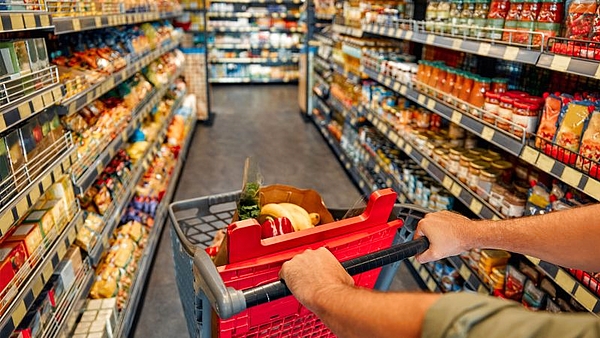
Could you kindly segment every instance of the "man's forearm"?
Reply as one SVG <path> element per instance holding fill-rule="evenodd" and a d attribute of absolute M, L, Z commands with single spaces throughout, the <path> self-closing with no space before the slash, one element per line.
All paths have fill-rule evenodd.
<path fill-rule="evenodd" d="M 475 222 L 469 246 L 474 247 L 501 249 L 533 256 L 559 265 L 591 271 L 600 271 L 600 261 L 598 257 L 600 253 L 600 203 L 589 206 L 551 213 L 544 215 L 500 221 L 485 221 Z"/>
<path fill-rule="evenodd" d="M 337 285 L 321 291 L 312 311 L 329 327 L 336 336 L 341 338 L 358 337 L 420 337 L 424 318 L 427 311 L 439 298 L 439 294 L 384 293 L 371 290 L 344 285 Z"/>

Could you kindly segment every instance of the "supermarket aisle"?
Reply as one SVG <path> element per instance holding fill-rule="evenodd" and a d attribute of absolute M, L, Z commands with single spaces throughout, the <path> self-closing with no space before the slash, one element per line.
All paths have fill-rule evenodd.
<path fill-rule="evenodd" d="M 297 108 L 297 87 L 288 85 L 280 86 L 258 85 L 254 86 L 223 86 L 215 88 L 213 108 L 217 115 L 213 127 L 198 127 L 181 177 L 175 199 L 179 200 L 232 191 L 241 188 L 244 161 L 247 156 L 254 156 L 260 165 L 266 184 L 279 183 L 312 188 L 320 192 L 329 207 L 349 207 L 359 199 L 360 194 L 313 125 L 302 120 Z M 170 243 L 169 231 L 164 231 L 146 292 L 145 300 L 142 306 L 134 337 L 139 338 L 186 336 L 187 330 L 175 282 Z M 399 279 L 394 285 L 394 289 L 406 288 L 416 289 L 411 277 Z M 398 273 L 407 276 L 406 271 L 402 268 Z"/>

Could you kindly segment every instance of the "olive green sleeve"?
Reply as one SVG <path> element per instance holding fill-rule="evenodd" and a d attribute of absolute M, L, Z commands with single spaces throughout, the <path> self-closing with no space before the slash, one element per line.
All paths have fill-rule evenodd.
<path fill-rule="evenodd" d="M 526 309 L 520 304 L 515 302 L 482 295 L 463 293 L 444 294 L 427 312 L 424 320 L 422 338 L 463 338 L 472 337 L 503 338 L 507 337 L 516 338 L 558 337 L 565 338 L 575 337 L 582 338 L 600 337 L 600 319 L 588 313 L 570 314 L 554 314 L 542 311 L 536 312 Z"/>

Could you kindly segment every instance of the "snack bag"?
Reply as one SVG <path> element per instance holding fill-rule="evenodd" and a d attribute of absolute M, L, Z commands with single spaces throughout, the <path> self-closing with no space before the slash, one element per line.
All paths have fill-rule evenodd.
<path fill-rule="evenodd" d="M 592 103 L 588 101 L 571 101 L 568 105 L 559 123 L 559 127 L 555 139 L 554 143 L 561 147 L 552 152 L 551 156 L 566 163 L 574 164 L 576 159 L 575 153 L 579 150 L 581 138 L 586 125 L 589 119 L 590 113 L 593 111 L 594 107 Z"/>
<path fill-rule="evenodd" d="M 554 138 L 557 129 L 558 121 L 563 104 L 561 98 L 558 93 L 554 94 L 549 94 L 545 95 L 545 103 L 539 125 L 535 142 L 536 148 L 543 149 L 547 142 L 551 142 Z"/>
<path fill-rule="evenodd" d="M 568 6 L 566 22 L 566 28 L 567 28 L 565 37 L 571 39 L 586 40 L 591 36 L 593 23 L 597 7 L 595 0 L 574 0 L 568 3 Z"/>
<path fill-rule="evenodd" d="M 577 160 L 577 166 L 581 168 L 585 171 L 589 171 L 594 166 L 594 178 L 598 173 L 598 162 L 600 162 L 600 109 L 597 107 L 592 113 L 582 139 L 579 151 L 580 155 Z"/>

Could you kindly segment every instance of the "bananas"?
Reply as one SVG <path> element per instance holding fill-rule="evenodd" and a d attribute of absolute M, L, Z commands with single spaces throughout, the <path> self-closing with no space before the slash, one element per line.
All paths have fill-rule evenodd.
<path fill-rule="evenodd" d="M 314 227 L 320 220 L 319 214 L 314 213 L 310 214 L 303 208 L 295 204 L 289 203 L 271 203 L 262 206 L 261 208 L 260 215 L 258 220 L 261 224 L 269 218 L 276 218 L 285 217 L 290 220 L 295 231 L 305 230 Z"/>

